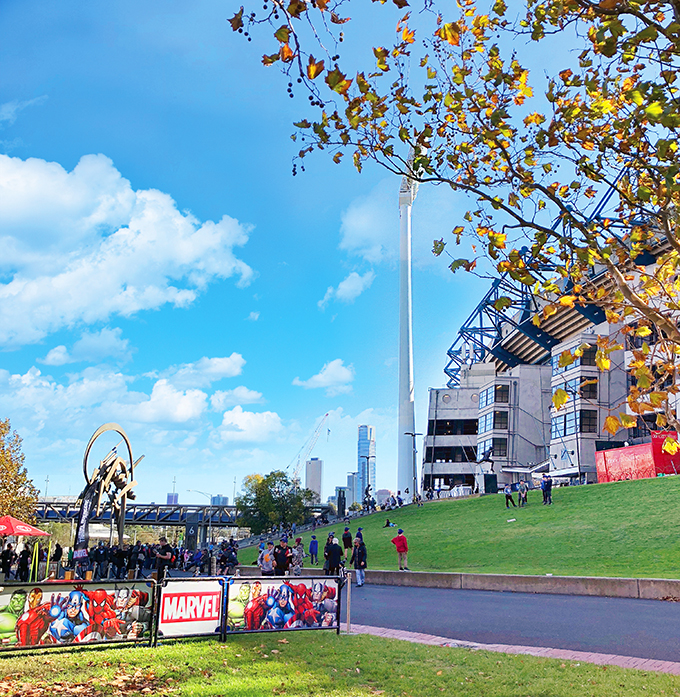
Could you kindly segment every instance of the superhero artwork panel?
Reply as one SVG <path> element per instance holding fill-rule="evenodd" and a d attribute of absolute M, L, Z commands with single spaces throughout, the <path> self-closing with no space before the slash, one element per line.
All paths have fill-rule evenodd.
<path fill-rule="evenodd" d="M 26 647 L 75 645 L 91 643 L 123 641 L 150 642 L 153 593 L 152 584 L 144 582 L 122 582 L 116 583 L 61 583 L 13 585 L 0 588 L 0 649 L 17 649 Z"/>
<path fill-rule="evenodd" d="M 161 586 L 158 628 L 158 637 L 170 637 L 216 635 L 221 633 L 222 601 L 224 579 L 204 579 L 183 578 L 175 580 L 165 580 Z"/>
<path fill-rule="evenodd" d="M 277 631 L 295 629 L 337 629 L 339 618 L 340 591 L 337 579 L 332 577 L 315 578 L 285 577 L 246 578 L 229 578 L 226 626 L 226 632 Z"/>

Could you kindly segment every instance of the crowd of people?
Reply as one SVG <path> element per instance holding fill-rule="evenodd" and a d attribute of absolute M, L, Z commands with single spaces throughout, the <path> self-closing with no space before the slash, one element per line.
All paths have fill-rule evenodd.
<path fill-rule="evenodd" d="M 309 558 L 311 566 L 319 566 L 319 543 L 317 536 L 313 534 L 306 551 L 300 537 L 296 538 L 293 546 L 289 546 L 287 534 L 282 534 L 276 546 L 272 540 L 260 542 L 257 564 L 263 576 L 302 576 L 305 559 Z M 329 533 L 322 554 L 324 575 L 336 577 L 346 565 L 352 566 L 357 572 L 357 586 L 362 586 L 364 582 L 364 573 L 367 566 L 367 552 L 363 537 L 363 528 L 358 526 L 356 535 L 352 535 L 349 526 L 345 526 L 343 533 L 339 540 L 333 531 Z"/>

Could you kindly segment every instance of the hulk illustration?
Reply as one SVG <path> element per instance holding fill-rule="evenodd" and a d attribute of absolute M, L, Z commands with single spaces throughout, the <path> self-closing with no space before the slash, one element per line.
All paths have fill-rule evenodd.
<path fill-rule="evenodd" d="M 250 595 L 250 583 L 243 583 L 240 587 L 235 598 L 229 597 L 227 620 L 230 630 L 236 630 L 245 628 L 245 622 L 244 615 L 245 607 L 248 603 Z"/>
<path fill-rule="evenodd" d="M 13 644 L 17 642 L 16 632 L 15 630 L 17 621 L 24 611 L 26 600 L 26 591 L 22 588 L 13 593 L 7 605 L 0 608 L 0 642 L 3 644 Z"/>

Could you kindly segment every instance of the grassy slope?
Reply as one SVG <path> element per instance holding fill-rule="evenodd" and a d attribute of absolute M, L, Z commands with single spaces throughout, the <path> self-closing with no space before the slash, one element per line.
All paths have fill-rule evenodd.
<path fill-rule="evenodd" d="M 338 636 L 331 632 L 289 632 L 285 635 L 278 634 L 231 637 L 225 646 L 211 640 L 172 642 L 155 650 L 142 648 L 124 648 L 90 651 L 64 651 L 2 659 L 4 679 L 0 679 L 0 696 L 33 697 L 52 694 L 85 697 L 112 695 L 127 697 L 142 694 L 202 697 L 257 697 L 279 695 L 314 697 L 368 697 L 381 694 L 388 697 L 431 697 L 444 694 L 465 697 L 525 697 L 529 695 L 549 697 L 636 697 L 644 695 L 680 694 L 680 677 L 571 662 L 420 645 L 365 636 Z"/>
<path fill-rule="evenodd" d="M 540 491 L 530 492 L 528 508 L 506 510 L 502 495 L 456 501 L 450 500 L 432 502 L 419 509 L 410 506 L 397 512 L 388 512 L 365 517 L 349 526 L 353 532 L 362 524 L 368 551 L 368 566 L 374 569 L 397 569 L 394 547 L 390 542 L 397 529 L 382 529 L 386 517 L 404 529 L 409 541 L 409 567 L 413 570 L 459 571 L 485 573 L 541 574 L 680 578 L 680 542 L 677 531 L 680 514 L 680 478 L 672 477 L 554 489 L 553 506 L 542 506 Z M 250 564 L 256 556 L 254 548 L 240 553 L 242 563 Z M 327 531 L 321 528 L 316 534 L 323 547 Z M 331 527 L 339 538 L 345 525 L 337 524 Z M 306 548 L 310 537 L 308 533 L 303 536 Z"/>

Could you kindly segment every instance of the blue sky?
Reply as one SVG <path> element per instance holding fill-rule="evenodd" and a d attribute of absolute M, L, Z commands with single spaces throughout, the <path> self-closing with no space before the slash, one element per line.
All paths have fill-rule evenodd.
<path fill-rule="evenodd" d="M 235 8 L 218 2 L 45 2 L 5 0 L 0 23 L 0 273 L 0 415 L 9 417 L 23 439 L 29 472 L 42 491 L 49 474 L 49 495 L 76 494 L 82 489 L 81 456 L 91 433 L 104 422 L 117 421 L 130 435 L 135 456 L 146 455 L 138 471 L 138 501 L 164 501 L 175 477 L 181 501 L 201 501 L 189 488 L 230 496 L 246 474 L 286 468 L 327 411 L 330 435 L 322 435 L 313 454 L 325 460 L 324 497 L 356 467 L 357 425 L 368 422 L 376 427 L 378 486 L 394 489 L 396 468 L 398 180 L 374 166 L 357 175 L 349 164 L 335 165 L 321 153 L 306 159 L 306 172 L 291 176 L 292 122 L 307 115 L 304 95 L 289 100 L 281 73 L 259 66 L 259 56 L 270 47 L 256 38 L 250 45 L 232 33 L 226 21 Z M 465 209 L 465 201 L 440 188 L 421 187 L 414 209 L 414 323 L 417 428 L 426 429 L 427 389 L 444 385 L 445 352 L 486 283 L 470 276 L 451 274 L 430 252 L 432 240 L 447 235 Z"/>

